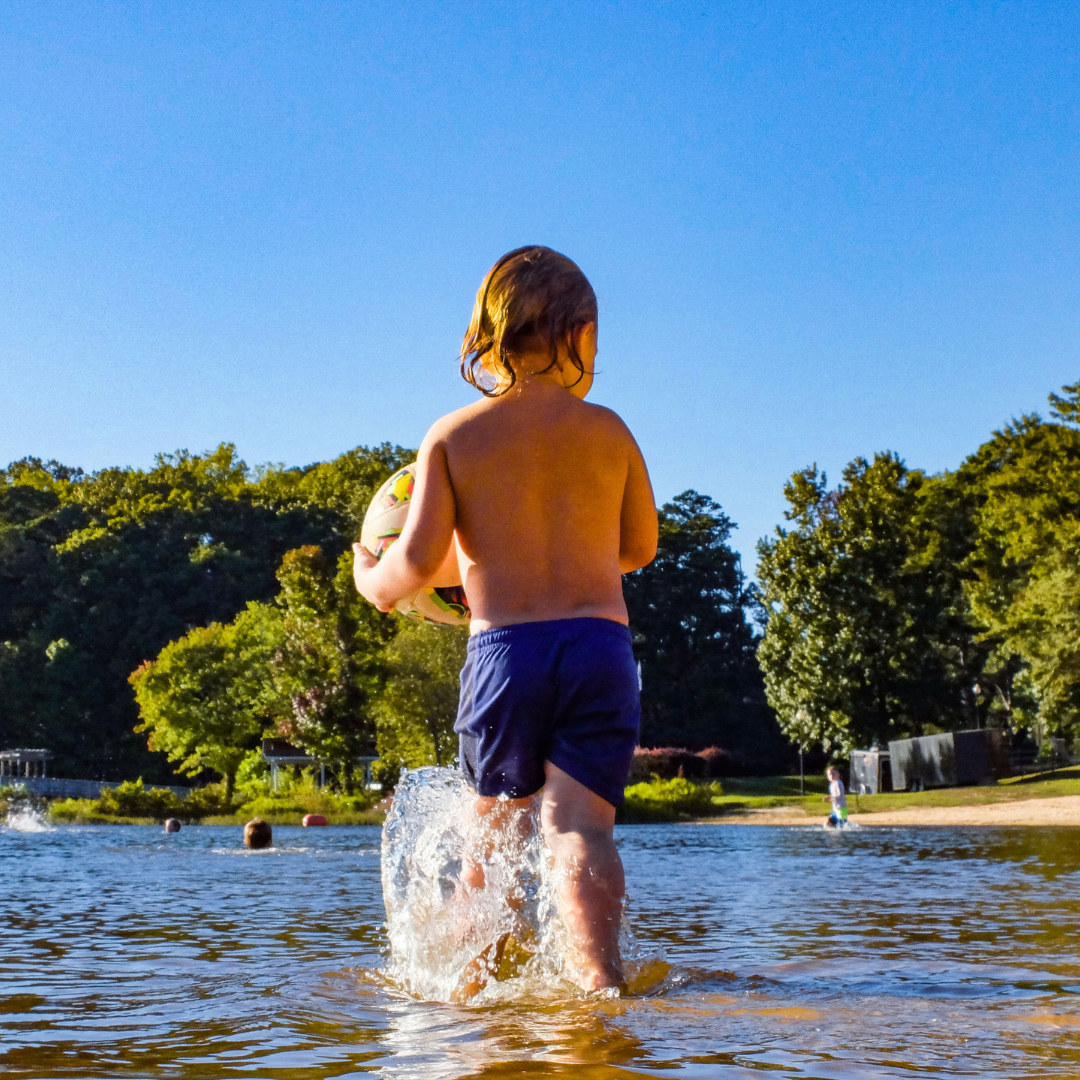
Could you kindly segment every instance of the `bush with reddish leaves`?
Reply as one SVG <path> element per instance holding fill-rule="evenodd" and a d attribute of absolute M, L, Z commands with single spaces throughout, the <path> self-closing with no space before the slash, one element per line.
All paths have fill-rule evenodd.
<path fill-rule="evenodd" d="M 664 779 L 672 779 L 681 776 L 687 778 L 703 778 L 705 774 L 705 763 L 699 756 L 683 748 L 664 747 L 651 749 L 638 747 L 635 751 L 630 774 L 630 781 L 646 781 L 654 776 Z"/>
<path fill-rule="evenodd" d="M 705 770 L 704 775 L 710 778 L 739 777 L 753 774 L 751 760 L 744 754 L 737 751 L 729 751 L 712 745 L 696 754 L 704 762 Z"/>
<path fill-rule="evenodd" d="M 630 769 L 630 782 L 644 782 L 654 776 L 664 779 L 684 778 L 697 779 L 741 776 L 749 774 L 750 761 L 739 752 L 731 752 L 714 746 L 696 753 L 679 747 L 636 748 Z"/>

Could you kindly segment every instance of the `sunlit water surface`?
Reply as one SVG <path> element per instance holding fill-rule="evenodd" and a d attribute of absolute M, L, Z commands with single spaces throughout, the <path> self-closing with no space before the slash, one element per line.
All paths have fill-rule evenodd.
<path fill-rule="evenodd" d="M 650 995 L 598 1003 L 565 992 L 468 1006 L 419 1002 L 387 982 L 379 830 L 275 828 L 276 849 L 247 853 L 237 828 L 187 826 L 177 835 L 140 827 L 62 827 L 39 832 L 19 822 L 0 830 L 0 1075 L 7 1077 L 416 1077 L 743 1077 L 858 1078 L 903 1077 L 1074 1077 L 1080 1069 L 1080 830 L 870 829 L 838 837 L 813 828 L 636 825 L 617 831 L 631 892 L 630 925 L 643 949 L 662 952 L 675 969 Z"/>

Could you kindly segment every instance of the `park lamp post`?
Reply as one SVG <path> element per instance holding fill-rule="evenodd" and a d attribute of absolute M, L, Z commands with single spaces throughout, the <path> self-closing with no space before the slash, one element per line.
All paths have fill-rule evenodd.
<path fill-rule="evenodd" d="M 800 785 L 800 797 L 805 796 L 804 765 L 804 741 L 802 732 L 800 732 L 799 743 Z M 795 718 L 801 728 L 804 728 L 806 722 L 809 718 L 805 709 L 801 708 L 795 713 Z"/>

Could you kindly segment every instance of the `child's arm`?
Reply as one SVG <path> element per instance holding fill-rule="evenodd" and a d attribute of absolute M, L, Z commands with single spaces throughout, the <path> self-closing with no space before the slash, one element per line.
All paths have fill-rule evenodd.
<path fill-rule="evenodd" d="M 621 573 L 626 574 L 649 564 L 656 556 L 658 537 L 658 521 L 653 492 L 644 459 L 635 441 L 627 432 L 630 446 L 628 469 L 622 504 L 619 560 Z"/>
<path fill-rule="evenodd" d="M 381 560 L 377 560 L 358 543 L 354 544 L 354 581 L 359 592 L 380 610 L 391 611 L 398 600 L 414 594 L 444 570 L 453 552 L 456 508 L 444 447 L 435 426 L 425 438 L 418 455 L 416 480 L 406 523 L 398 540 L 392 544 Z"/>

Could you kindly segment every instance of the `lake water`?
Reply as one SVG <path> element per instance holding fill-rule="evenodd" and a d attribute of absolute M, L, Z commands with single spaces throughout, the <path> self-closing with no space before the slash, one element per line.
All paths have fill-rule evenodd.
<path fill-rule="evenodd" d="M 59 827 L 43 833 L 0 829 L 0 1075 L 7 1077 L 272 1077 L 276 1080 L 362 1076 L 425 1080 L 457 1077 L 742 1078 L 1027 1077 L 1080 1077 L 1080 829 L 865 829 L 838 837 L 810 827 L 632 826 L 617 830 L 629 883 L 631 928 L 644 949 L 663 954 L 673 970 L 651 995 L 597 1003 L 562 992 L 479 1006 L 424 1003 L 396 991 L 379 976 L 385 949 L 378 829 L 275 827 L 276 850 L 247 853 L 237 828 L 189 827 L 170 837 L 151 827 Z"/>

